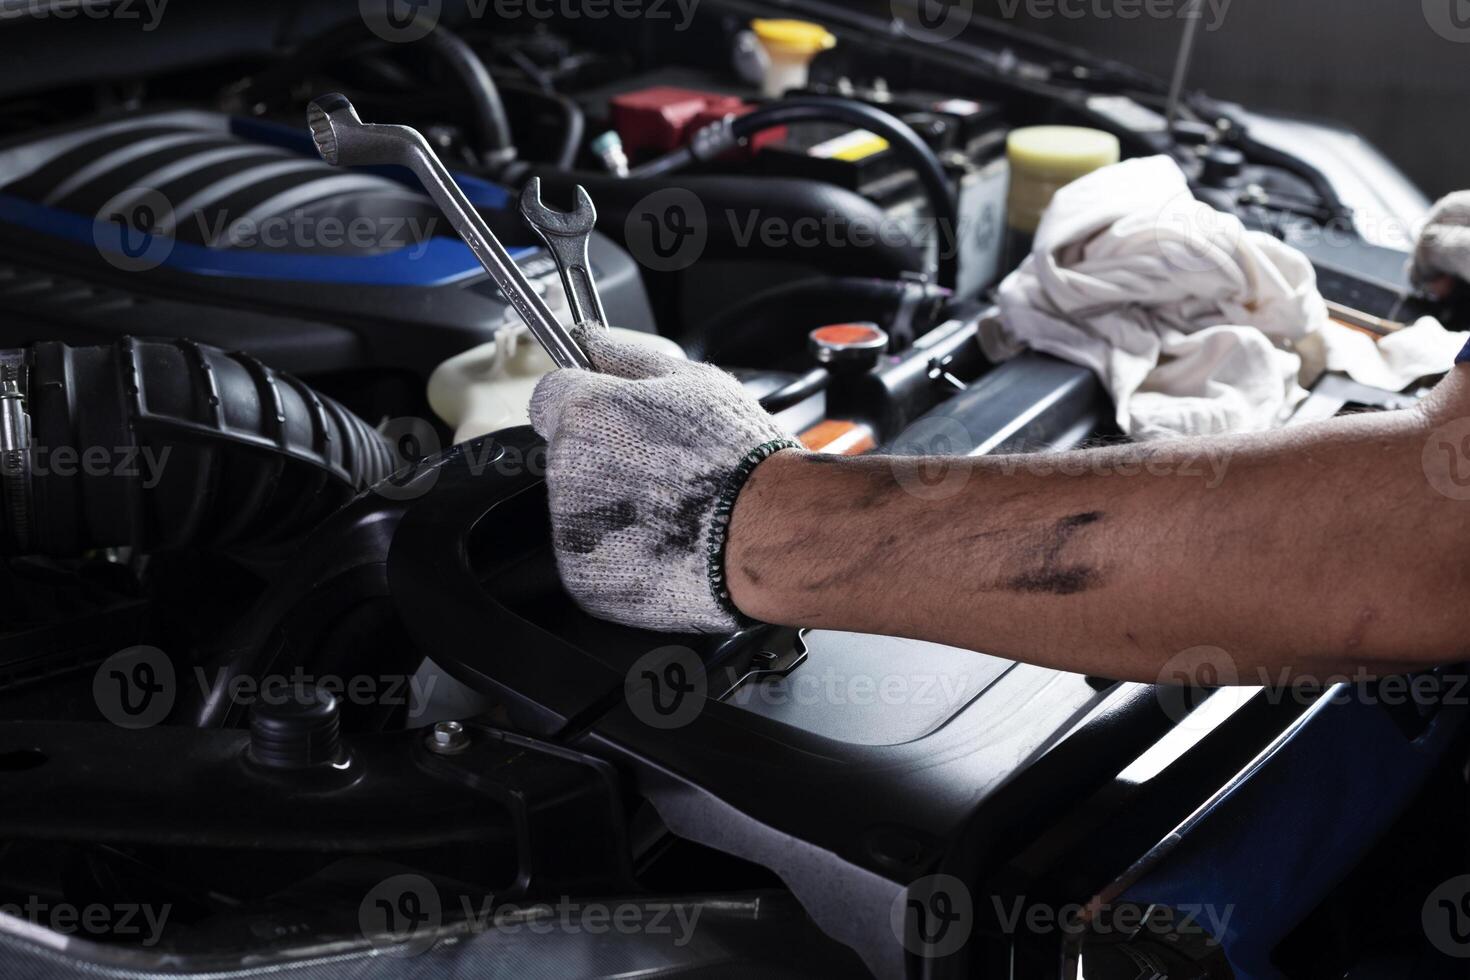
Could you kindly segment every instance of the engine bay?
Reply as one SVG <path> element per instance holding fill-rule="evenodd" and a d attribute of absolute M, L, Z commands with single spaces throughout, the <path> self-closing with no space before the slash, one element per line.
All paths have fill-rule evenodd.
<path fill-rule="evenodd" d="M 6 603 L 0 650 L 0 907 L 134 909 L 69 934 L 44 910 L 2 944 L 20 957 L 38 948 L 105 971 L 204 972 L 357 961 L 363 976 L 411 968 L 390 953 L 438 951 L 466 970 L 616 976 L 659 970 L 759 976 L 1057 976 L 1086 959 L 1088 977 L 1132 976 L 1140 955 L 1178 977 L 1233 976 L 1219 944 L 1178 911 L 1192 904 L 1169 835 L 1188 822 L 1200 861 L 1231 865 L 1227 828 L 1262 810 L 1253 762 L 1287 778 L 1361 743 L 1382 796 L 1411 796 L 1463 720 L 1464 707 L 1412 718 L 1364 705 L 1241 698 L 1222 711 L 1218 691 L 1171 712 L 1152 689 L 909 640 L 764 626 L 724 636 L 661 636 L 593 620 L 562 591 L 550 548 L 542 444 L 526 424 L 529 389 L 552 364 L 439 208 L 402 167 L 333 168 L 313 146 L 305 107 L 324 93 L 346 93 L 366 121 L 416 127 L 554 313 L 569 309 L 555 261 L 515 208 L 529 180 L 563 208 L 583 186 L 598 210 L 588 256 L 609 322 L 657 348 L 730 369 L 804 446 L 827 453 L 1038 453 L 1122 441 L 1107 394 L 1089 369 L 1035 352 L 992 363 L 976 339 L 1027 244 L 1008 218 L 1007 135 L 1022 125 L 1085 125 L 1114 135 L 1126 156 L 1172 155 L 1198 198 L 1290 243 L 1337 228 L 1349 245 L 1310 255 L 1333 315 L 1363 329 L 1428 313 L 1463 329 L 1464 313 L 1408 289 L 1401 252 L 1353 228 L 1367 205 L 1308 158 L 1257 138 L 1239 107 L 1194 96 L 1170 119 L 1163 85 L 1121 67 L 1004 37 L 990 50 L 874 30 L 864 12 L 809 4 L 834 36 L 800 87 L 769 95 L 749 21 L 786 5 L 711 1 L 661 18 L 443 16 L 429 32 L 308 3 L 228 50 L 180 53 L 153 73 L 67 84 L 38 75 L 0 100 L 0 356 Z M 1300 806 L 1270 849 L 1276 872 L 1305 882 L 1297 918 L 1239 908 L 1236 969 L 1260 948 L 1311 944 L 1296 927 L 1336 886 L 1335 869 L 1397 815 L 1359 790 Z M 1079 903 L 1101 894 L 1145 924 L 1026 939 L 1004 921 L 1013 900 Z M 1313 417 L 1410 405 L 1429 383 L 1387 392 L 1318 372 L 1299 411 Z M 48 45 L 78 78 L 88 56 L 51 22 L 0 27 L 0 45 Z M 950 881 L 964 881 L 972 938 L 962 951 L 941 948 Z M 1365 806 L 1361 837 L 1316 846 L 1343 806 Z M 666 701 L 670 678 L 694 679 L 694 698 Z M 1148 778 L 1118 778 L 1148 756 Z"/>

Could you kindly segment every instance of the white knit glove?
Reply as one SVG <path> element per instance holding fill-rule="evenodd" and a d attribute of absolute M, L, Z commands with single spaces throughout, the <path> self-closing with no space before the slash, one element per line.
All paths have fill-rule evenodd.
<path fill-rule="evenodd" d="M 602 329 L 579 329 L 575 334 L 598 372 L 562 368 L 540 379 L 529 406 L 532 425 L 549 444 L 547 475 L 556 559 L 565 587 L 590 614 L 627 625 L 667 632 L 728 632 L 746 623 L 730 602 L 724 574 L 725 536 L 736 497 L 757 464 L 778 450 L 798 447 L 733 376 L 711 365 L 686 361 L 620 342 Z"/>
<path fill-rule="evenodd" d="M 1411 275 L 1417 284 L 1425 285 L 1442 276 L 1452 276 L 1464 282 L 1470 282 L 1470 191 L 1457 191 L 1442 198 L 1433 207 L 1416 244 Z"/>

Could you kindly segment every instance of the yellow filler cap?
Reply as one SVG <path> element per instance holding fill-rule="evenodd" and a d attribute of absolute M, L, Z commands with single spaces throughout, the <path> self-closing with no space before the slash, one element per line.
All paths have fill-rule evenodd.
<path fill-rule="evenodd" d="M 1120 157 L 1119 140 L 1112 134 L 1094 129 L 1070 126 L 1034 126 L 1014 130 L 1007 136 L 1007 154 L 1012 167 L 1043 178 L 1071 180 L 1118 161 Z"/>
<path fill-rule="evenodd" d="M 836 37 L 821 25 L 794 19 L 756 19 L 751 22 L 751 27 L 759 41 L 770 50 L 779 51 L 784 54 L 811 56 L 834 47 L 836 43 Z"/>
<path fill-rule="evenodd" d="M 1073 180 L 1120 160 L 1119 140 L 1112 134 L 1091 128 L 1067 126 L 1034 126 L 1014 130 L 1007 136 L 1007 155 L 1010 166 L 1007 223 L 1010 227 L 1029 233 L 1034 232 L 1042 214 L 1057 190 Z"/>

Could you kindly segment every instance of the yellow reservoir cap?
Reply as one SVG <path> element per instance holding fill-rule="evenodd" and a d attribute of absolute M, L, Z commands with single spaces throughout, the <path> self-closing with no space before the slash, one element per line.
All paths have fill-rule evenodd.
<path fill-rule="evenodd" d="M 1015 129 L 1007 136 L 1007 155 L 1014 173 L 1018 169 L 1041 178 L 1071 180 L 1120 160 L 1120 143 L 1113 134 L 1091 128 L 1047 125 Z"/>
<path fill-rule="evenodd" d="M 1091 128 L 1067 126 L 1033 126 L 1014 130 L 1007 136 L 1007 156 L 1010 167 L 1010 181 L 1007 198 L 1007 225 L 1026 234 L 1034 234 L 1042 215 L 1057 190 L 1073 180 L 1120 160 L 1119 140 L 1112 134 Z"/>
<path fill-rule="evenodd" d="M 814 56 L 818 53 L 833 48 L 836 44 L 836 37 L 821 25 L 794 19 L 756 19 L 751 22 L 751 27 L 759 41 L 770 50 L 793 55 Z"/>

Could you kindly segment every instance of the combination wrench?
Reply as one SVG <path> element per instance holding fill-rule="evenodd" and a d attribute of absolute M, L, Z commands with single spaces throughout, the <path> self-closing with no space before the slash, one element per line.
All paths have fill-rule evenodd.
<path fill-rule="evenodd" d="M 543 300 L 460 189 L 421 134 L 407 125 L 365 125 L 346 96 L 334 93 L 313 100 L 308 107 L 308 124 L 321 159 L 333 166 L 401 165 L 413 172 L 539 342 L 558 366 L 592 369 L 590 360 Z M 568 285 L 569 305 L 573 293 Z M 600 301 L 594 309 L 601 314 Z"/>
<path fill-rule="evenodd" d="M 589 237 L 596 224 L 596 209 L 584 187 L 576 185 L 576 205 L 571 212 L 556 211 L 545 206 L 541 200 L 540 177 L 533 177 L 523 190 L 520 200 L 520 209 L 523 216 L 540 237 L 555 260 L 563 283 L 573 323 L 603 327 L 607 325 L 606 316 L 591 269 L 588 251 Z"/>

